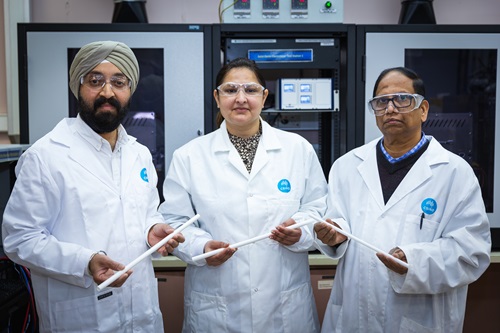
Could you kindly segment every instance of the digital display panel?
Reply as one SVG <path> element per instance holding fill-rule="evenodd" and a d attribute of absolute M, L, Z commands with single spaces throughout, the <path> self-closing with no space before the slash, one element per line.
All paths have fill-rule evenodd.
<path fill-rule="evenodd" d="M 275 63 L 282 62 L 313 62 L 313 49 L 295 50 L 283 50 L 261 49 L 259 50 L 248 50 L 248 58 L 258 63 L 259 62 Z"/>
<path fill-rule="evenodd" d="M 266 10 L 278 10 L 279 8 L 279 0 L 263 0 L 263 9 Z"/>
<path fill-rule="evenodd" d="M 312 91 L 311 84 L 301 84 L 300 87 L 300 91 L 303 92 L 310 92 Z"/>
<path fill-rule="evenodd" d="M 300 103 L 303 104 L 311 104 L 312 102 L 312 100 L 311 95 L 301 95 L 300 98 Z"/>
<path fill-rule="evenodd" d="M 246 10 L 250 9 L 250 0 L 237 0 L 234 4 L 234 9 L 237 10 Z"/>

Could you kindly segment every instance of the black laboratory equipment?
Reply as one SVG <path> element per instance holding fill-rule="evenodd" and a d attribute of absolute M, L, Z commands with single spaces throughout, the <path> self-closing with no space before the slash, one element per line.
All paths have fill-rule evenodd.
<path fill-rule="evenodd" d="M 37 316 L 36 314 L 29 270 L 23 266 L 14 263 L 4 253 L 1 233 L 3 220 L 3 214 L 15 182 L 15 169 L 18 160 L 21 155 L 29 146 L 20 144 L 0 144 L 0 254 L 0 332 L 38 332 Z"/>
<path fill-rule="evenodd" d="M 299 134 L 305 138 L 314 146 L 326 176 L 335 159 L 354 147 L 354 112 L 349 112 L 349 106 L 354 104 L 354 61 L 349 62 L 348 57 L 354 58 L 354 27 L 350 25 L 332 24 L 226 24 L 214 26 L 213 36 L 215 44 L 213 57 L 214 63 L 212 76 L 215 77 L 222 65 L 236 58 L 245 57 L 255 61 L 263 73 L 269 94 L 261 116 L 272 126 Z M 214 104 L 212 110 L 218 111 Z"/>

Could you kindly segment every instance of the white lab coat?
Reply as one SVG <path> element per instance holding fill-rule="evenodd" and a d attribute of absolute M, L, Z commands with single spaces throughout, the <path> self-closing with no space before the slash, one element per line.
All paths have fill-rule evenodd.
<path fill-rule="evenodd" d="M 337 220 L 343 229 L 387 252 L 395 247 L 401 248 L 406 255 L 409 266 L 407 274 L 401 275 L 388 270 L 378 259 L 373 251 L 351 240 L 343 244 L 336 250 L 318 241 L 319 249 L 326 254 L 340 259 L 321 332 L 384 332 L 462 332 L 466 301 L 467 285 L 476 280 L 488 268 L 491 245 L 489 224 L 477 179 L 472 169 L 464 159 L 444 149 L 438 141 L 429 136 L 430 142 L 428 148 L 416 162 L 385 205 L 378 172 L 375 147 L 380 138 L 346 154 L 335 162 L 330 173 L 327 217 L 342 217 Z M 420 229 L 421 202 L 427 198 L 434 198 L 438 206 L 434 213 L 426 216 Z"/>
<path fill-rule="evenodd" d="M 183 233 L 187 241 L 179 245 L 173 253 L 188 263 L 185 278 L 185 315 L 183 332 L 205 332 L 304 333 L 319 332 L 319 324 L 310 279 L 308 251 L 313 245 L 312 233 L 303 227 L 300 241 L 292 246 L 282 246 L 277 242 L 267 239 L 241 248 L 227 261 L 219 266 L 213 267 L 206 265 L 206 261 L 196 264 L 190 258 L 203 253 L 205 242 L 213 239 L 227 242 L 231 244 L 270 232 L 275 227 L 291 217 L 298 222 L 312 213 L 321 216 L 326 208 L 327 183 L 316 154 L 311 145 L 303 138 L 295 134 L 277 130 L 262 120 L 263 131 L 250 175 L 230 139 L 224 122 L 219 130 L 194 140 L 175 151 L 164 185 L 165 202 L 159 207 L 166 221 L 176 226 L 176 221 L 185 221 L 196 213 L 202 215 L 195 226 L 186 228 Z M 291 191 L 280 191 L 278 187 L 283 178 L 289 181 Z"/>
<path fill-rule="evenodd" d="M 99 293 L 92 279 L 85 271 L 92 253 L 99 250 L 105 250 L 109 257 L 126 265 L 147 250 L 145 232 L 152 224 L 164 222 L 157 210 L 159 199 L 156 187 L 157 177 L 149 150 L 131 137 L 120 127 L 128 141 L 121 149 L 121 192 L 99 158 L 97 149 L 81 136 L 76 128 L 91 130 L 80 118 L 63 119 L 52 131 L 38 141 L 22 155 L 16 168 L 17 180 L 4 213 L 2 236 L 5 253 L 14 261 L 30 268 L 37 309 L 39 315 L 41 332 L 163 332 L 162 317 L 159 309 L 157 284 L 151 261 L 145 260 L 136 266 L 133 273 L 121 288 L 107 288 Z M 143 180 L 145 174 L 144 169 L 147 173 L 149 183 Z"/>

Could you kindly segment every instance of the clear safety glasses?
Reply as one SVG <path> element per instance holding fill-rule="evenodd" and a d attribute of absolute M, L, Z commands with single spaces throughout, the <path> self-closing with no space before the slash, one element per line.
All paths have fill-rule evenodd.
<path fill-rule="evenodd" d="M 418 94 L 398 93 L 394 94 L 389 94 L 377 96 L 368 101 L 368 106 L 373 113 L 377 116 L 381 116 L 385 114 L 389 105 L 389 102 L 391 102 L 395 110 L 399 113 L 408 113 L 420 107 L 421 104 L 424 99 L 424 97 Z"/>
<path fill-rule="evenodd" d="M 107 83 L 109 83 L 114 91 L 123 91 L 131 88 L 131 81 L 125 76 L 113 76 L 107 81 L 105 77 L 100 74 L 91 73 L 83 77 L 81 77 L 80 82 L 81 84 L 86 86 L 94 91 L 98 91 L 102 90 Z"/>
<path fill-rule="evenodd" d="M 222 96 L 228 96 L 232 97 L 236 96 L 241 89 L 245 95 L 250 96 L 262 96 L 265 89 L 262 85 L 252 82 L 246 83 L 242 83 L 226 82 L 217 87 L 218 92 Z"/>

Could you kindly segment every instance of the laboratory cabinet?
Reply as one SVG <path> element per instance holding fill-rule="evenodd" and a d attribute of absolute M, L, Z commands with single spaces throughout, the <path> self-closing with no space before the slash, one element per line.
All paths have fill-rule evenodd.
<path fill-rule="evenodd" d="M 158 282 L 159 300 L 160 307 L 163 317 L 164 331 L 169 333 L 182 332 L 182 327 L 184 315 L 184 269 L 175 269 L 169 270 L 156 270 L 155 274 Z"/>
<path fill-rule="evenodd" d="M 491 263 L 489 267 L 483 275 L 475 282 L 469 285 L 466 308 L 464 327 L 463 333 L 492 332 L 500 332 L 500 318 L 499 314 L 500 304 L 500 259 L 500 254 L 495 252 L 496 261 Z"/>
<path fill-rule="evenodd" d="M 264 76 L 269 93 L 261 115 L 270 125 L 283 130 L 296 133 L 307 139 L 314 147 L 326 176 L 335 159 L 356 146 L 354 139 L 354 112 L 349 111 L 349 106 L 354 106 L 354 62 L 348 59 L 355 59 L 355 25 L 333 24 L 223 24 L 213 26 L 213 77 L 215 78 L 221 66 L 239 57 L 245 57 L 255 61 Z M 213 100 L 214 114 L 210 117 L 214 120 L 217 108 Z"/>
<path fill-rule="evenodd" d="M 182 330 L 182 326 L 184 315 L 184 268 L 175 268 L 171 269 L 161 268 L 156 270 L 156 276 L 158 281 L 160 309 L 161 309 L 164 321 L 164 329 L 165 333 L 180 333 Z M 321 322 L 325 313 L 326 307 L 334 277 L 335 271 L 335 267 L 320 267 L 311 269 L 311 282 L 318 312 L 318 315 Z"/>
<path fill-rule="evenodd" d="M 498 332 L 500 325 L 500 317 L 497 312 L 500 307 L 500 253 L 494 252 L 491 258 L 492 263 L 481 277 L 469 286 L 468 291 L 463 333 L 492 332 Z M 166 333 L 180 333 L 182 329 L 182 324 L 184 313 L 184 303 L 183 296 L 185 264 L 171 256 L 166 259 L 158 259 L 153 261 L 158 282 L 160 307 L 164 318 L 164 328 Z M 310 260 L 311 280 L 320 322 L 323 320 L 335 275 L 337 261 L 326 257 L 320 254 L 310 254 Z"/>

